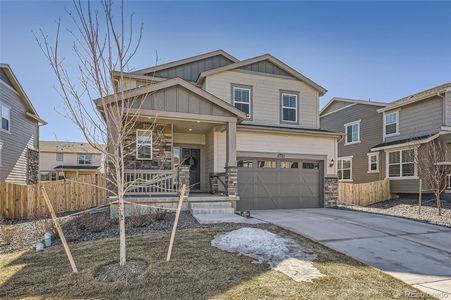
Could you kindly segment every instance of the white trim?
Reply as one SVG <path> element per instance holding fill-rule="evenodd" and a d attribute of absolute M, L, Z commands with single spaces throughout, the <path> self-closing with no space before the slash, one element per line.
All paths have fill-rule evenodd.
<path fill-rule="evenodd" d="M 358 99 L 342 98 L 338 97 L 334 97 L 321 109 L 320 114 L 321 114 L 334 102 L 342 102 L 353 103 L 353 105 L 360 104 L 367 105 L 371 105 L 376 106 L 385 107 L 389 105 L 389 103 L 381 102 L 377 101 L 363 100 Z"/>
<path fill-rule="evenodd" d="M 11 86 L 7 83 L 1 79 L 0 78 L 0 83 L 2 83 L 4 85 L 13 92 L 17 95 L 20 96 L 20 94 Z"/>
<path fill-rule="evenodd" d="M 0 101 L 0 131 L 11 134 L 11 114 L 12 108 L 8 104 L 4 104 L 6 103 Z M 3 111 L 3 107 L 4 107 L 8 108 L 9 112 L 8 125 L 8 130 L 3 129 L 2 126 Z"/>
<path fill-rule="evenodd" d="M 252 89 L 250 88 L 239 86 L 233 86 L 232 89 L 232 95 L 233 105 L 236 109 L 235 104 L 235 103 L 242 104 L 247 104 L 249 107 L 249 112 L 250 113 L 246 114 L 247 119 L 252 119 L 252 109 L 251 105 L 252 101 L 251 96 L 252 98 Z M 248 91 L 249 95 L 249 100 L 248 102 L 240 101 L 236 101 L 235 98 L 235 90 L 238 90 L 236 89 L 243 90 L 244 90 Z"/>
<path fill-rule="evenodd" d="M 93 165 L 93 155 L 90 153 L 77 153 L 77 165 Z M 90 162 L 89 164 L 83 163 L 85 164 L 80 164 L 80 157 L 82 156 L 90 156 L 91 160 L 90 158 Z"/>
<path fill-rule="evenodd" d="M 379 152 L 375 152 L 373 153 L 367 153 L 368 161 L 368 168 L 367 173 L 379 173 Z M 376 170 L 371 170 L 371 157 L 374 157 L 372 156 L 376 157 Z"/>
<path fill-rule="evenodd" d="M 337 159 L 337 172 L 338 180 L 342 182 L 352 182 L 353 180 L 353 170 L 352 172 L 353 166 L 353 156 L 348 156 L 344 157 L 338 157 Z M 339 171 L 340 169 L 338 167 L 339 163 L 338 162 L 339 161 L 341 160 L 345 160 L 350 161 L 350 169 L 349 167 L 350 173 L 350 178 L 348 179 L 340 179 L 339 175 Z M 342 167 L 342 177 L 343 175 L 343 170 L 344 170 Z M 345 169 L 345 170 L 349 170 L 347 169 Z"/>
<path fill-rule="evenodd" d="M 355 121 L 344 124 L 345 130 L 345 139 L 344 143 L 345 147 L 347 145 L 357 144 L 361 142 L 360 135 L 360 126 L 361 120 L 356 120 L 358 121 Z M 355 141 L 348 142 L 347 140 L 348 128 L 349 126 L 353 126 L 354 125 L 358 125 L 358 134 L 357 138 L 359 138 Z"/>
<path fill-rule="evenodd" d="M 357 103 L 352 103 L 354 104 L 350 104 L 345 106 L 341 108 L 339 108 L 333 111 L 321 115 L 321 111 L 320 113 L 320 117 L 319 115 L 320 118 L 325 117 L 332 114 L 340 111 L 351 107 L 357 105 Z"/>
<path fill-rule="evenodd" d="M 299 99 L 298 98 L 298 94 L 286 92 L 283 92 L 281 93 L 282 97 L 281 101 L 282 111 L 282 117 L 281 115 L 282 122 L 298 123 L 298 114 L 299 113 L 298 108 L 298 103 Z M 294 96 L 296 100 L 295 103 L 295 108 L 291 107 L 284 106 L 283 101 L 283 99 L 284 95 L 289 96 Z M 285 120 L 283 117 L 284 114 L 283 113 L 284 108 L 287 109 L 295 109 L 295 120 Z"/>
<path fill-rule="evenodd" d="M 395 111 L 385 112 L 383 114 L 383 137 L 384 139 L 388 137 L 396 136 L 400 135 L 399 125 L 400 123 L 399 117 L 399 113 L 400 109 L 399 109 Z M 386 134 L 386 125 L 396 124 L 396 133 Z M 396 114 L 396 123 L 392 123 L 386 124 L 386 115 Z"/>
<path fill-rule="evenodd" d="M 386 174 L 385 178 L 392 180 L 398 180 L 415 179 L 419 179 L 418 174 L 417 163 L 415 162 L 415 158 L 417 154 L 417 151 L 418 147 L 403 147 L 405 148 L 401 148 L 394 150 L 389 151 L 385 151 Z M 414 175 L 412 176 L 402 176 L 402 164 L 403 166 L 402 157 L 402 151 L 408 150 L 412 150 L 413 149 L 414 151 L 414 156 L 413 160 L 414 168 Z M 400 176 L 396 177 L 390 177 L 389 174 L 389 154 L 393 152 L 399 152 L 400 154 L 400 163 L 399 161 L 400 169 Z M 413 162 L 408 162 L 411 163 Z M 394 165 L 396 164 L 391 164 Z"/>
<path fill-rule="evenodd" d="M 413 140 L 411 141 L 400 144 L 397 144 L 380 147 L 370 149 L 372 150 L 370 151 L 388 150 L 390 149 L 407 148 L 410 146 L 417 146 L 422 144 L 427 143 L 435 139 L 440 136 L 440 133 L 438 133 L 426 139 L 418 141 Z"/>
<path fill-rule="evenodd" d="M 153 130 L 139 129 L 137 129 L 136 132 L 136 160 L 153 160 Z M 139 133 L 137 132 L 150 132 L 150 145 L 146 144 L 143 145 L 147 146 L 150 146 L 150 158 L 139 158 L 138 152 L 138 148 L 140 144 L 138 143 L 138 139 Z"/>

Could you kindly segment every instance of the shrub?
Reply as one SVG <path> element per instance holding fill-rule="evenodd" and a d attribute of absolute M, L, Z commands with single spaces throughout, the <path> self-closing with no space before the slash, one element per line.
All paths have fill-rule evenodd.
<path fill-rule="evenodd" d="M 107 216 L 103 214 L 85 214 L 80 223 L 83 227 L 92 232 L 100 232 L 104 230 L 108 223 L 107 218 Z"/>
<path fill-rule="evenodd" d="M 134 208 L 133 207 L 130 218 L 130 222 L 133 227 L 144 227 L 149 225 L 152 224 L 152 215 L 150 211 L 140 206 L 138 206 Z"/>
<path fill-rule="evenodd" d="M 154 218 L 158 221 L 162 221 L 166 218 L 167 212 L 166 210 L 162 209 L 156 209 L 155 213 L 154 214 Z"/>
<path fill-rule="evenodd" d="M 4 244 L 9 245 L 13 242 L 14 238 L 18 236 L 18 230 L 15 228 L 6 228 L 2 227 L 4 228 L 0 228 L 0 239 L 3 240 Z"/>

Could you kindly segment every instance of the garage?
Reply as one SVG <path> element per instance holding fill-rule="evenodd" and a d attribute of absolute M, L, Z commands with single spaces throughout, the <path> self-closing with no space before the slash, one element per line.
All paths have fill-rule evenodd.
<path fill-rule="evenodd" d="M 323 207 L 322 192 L 322 181 L 323 175 L 321 171 L 323 167 L 323 161 L 299 160 L 273 159 L 262 158 L 244 158 L 238 160 L 238 188 L 240 199 L 237 203 L 237 210 L 283 209 L 316 208 Z"/>

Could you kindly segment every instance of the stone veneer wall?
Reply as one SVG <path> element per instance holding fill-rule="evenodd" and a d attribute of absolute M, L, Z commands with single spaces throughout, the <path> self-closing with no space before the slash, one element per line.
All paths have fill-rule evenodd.
<path fill-rule="evenodd" d="M 125 165 L 127 169 L 168 170 L 172 169 L 172 129 L 170 124 L 159 124 L 153 125 L 152 123 L 142 122 L 136 123 L 136 129 L 152 129 L 153 131 L 152 142 L 153 140 L 152 150 L 153 160 L 137 160 L 135 155 L 136 143 L 136 133 L 134 130 L 126 139 L 126 143 L 130 145 L 127 151 L 134 154 L 128 155 L 125 160 Z"/>
<path fill-rule="evenodd" d="M 27 154 L 27 184 L 34 184 L 38 182 L 39 178 L 39 151 L 31 149 L 28 149 Z"/>
<path fill-rule="evenodd" d="M 338 197 L 338 178 L 336 177 L 325 177 L 324 182 L 324 207 L 334 207 L 337 205 Z"/>

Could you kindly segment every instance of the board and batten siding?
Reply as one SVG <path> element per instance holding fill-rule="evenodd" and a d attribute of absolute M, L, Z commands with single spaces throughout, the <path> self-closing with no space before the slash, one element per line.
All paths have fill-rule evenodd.
<path fill-rule="evenodd" d="M 421 101 L 401 107 L 399 111 L 399 135 L 387 137 L 385 138 L 385 142 L 389 142 L 403 139 L 407 139 L 432 134 L 438 133 L 442 127 L 443 121 L 443 106 L 442 97 L 436 96 L 426 100 Z M 392 112 L 397 110 L 386 111 L 385 114 Z"/>
<path fill-rule="evenodd" d="M 165 69 L 151 73 L 148 73 L 144 75 L 153 76 L 167 78 L 172 78 L 179 77 L 185 80 L 190 81 L 196 81 L 200 73 L 206 71 L 224 66 L 234 62 L 225 57 L 221 55 L 216 56 L 200 60 L 170 68 Z"/>
<path fill-rule="evenodd" d="M 379 163 L 379 173 L 368 173 L 368 154 L 372 147 L 382 142 L 382 115 L 377 112 L 380 106 L 360 104 L 356 104 L 349 107 L 320 118 L 321 122 L 321 128 L 332 131 L 345 133 L 345 124 L 360 120 L 360 143 L 345 145 L 345 137 L 338 142 L 338 157 L 344 157 L 353 156 L 352 161 L 352 175 L 353 183 L 365 183 L 379 180 L 385 178 L 385 174 L 381 172 L 381 163 Z M 378 160 L 381 161 L 381 156 Z"/>
<path fill-rule="evenodd" d="M 332 167 L 327 163 L 332 159 L 336 160 L 336 137 L 305 136 L 292 134 L 278 133 L 240 131 L 238 128 L 237 135 L 237 152 L 255 152 L 257 158 L 259 153 L 290 154 L 327 156 L 327 162 L 325 162 L 325 174 L 332 176 L 336 176 L 336 164 Z M 226 136 L 224 132 L 215 132 L 215 172 L 224 172 L 224 168 L 226 161 Z"/>
<path fill-rule="evenodd" d="M 14 89 L 1 80 L 0 83 L 0 101 L 11 108 L 10 121 L 10 133 L 2 131 L 0 131 L 0 144 L 2 144 L 1 156 L 0 177 L 0 182 L 6 182 L 22 184 L 26 184 L 27 178 L 27 162 L 28 148 L 38 150 L 39 132 L 39 128 L 37 122 L 26 116 L 27 110 L 20 96 L 16 93 Z"/>
<path fill-rule="evenodd" d="M 251 108 L 252 120 L 244 121 L 247 123 L 264 125 L 283 126 L 310 128 L 319 128 L 319 93 L 314 89 L 305 83 L 298 80 L 292 79 L 285 77 L 275 76 L 264 73 L 237 71 L 226 71 L 206 77 L 205 81 L 205 89 L 212 94 L 233 105 L 232 90 L 232 84 L 252 86 L 252 104 Z M 281 90 L 286 91 L 291 91 L 299 93 L 299 117 L 299 124 L 292 124 L 281 123 L 280 116 L 281 107 L 280 96 Z"/>

